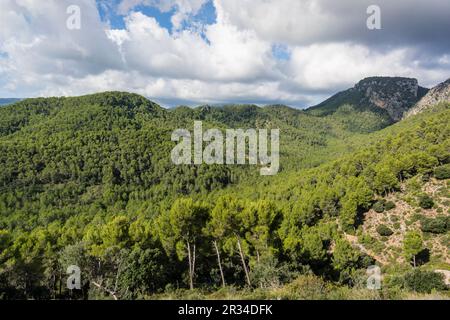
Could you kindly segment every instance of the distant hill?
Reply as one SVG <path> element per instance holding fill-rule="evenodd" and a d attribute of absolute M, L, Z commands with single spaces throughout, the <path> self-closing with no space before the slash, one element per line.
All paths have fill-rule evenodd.
<path fill-rule="evenodd" d="M 352 106 L 357 111 L 369 111 L 378 115 L 382 119 L 386 121 L 395 122 L 400 121 L 404 113 L 408 110 L 428 92 L 428 89 L 419 86 L 417 79 L 397 77 L 371 77 L 362 80 L 352 88 L 338 93 L 325 101 L 316 106 L 307 109 L 307 113 L 320 116 L 327 116 L 338 112 L 341 107 L 348 105 Z"/>
<path fill-rule="evenodd" d="M 441 102 L 450 102 L 450 78 L 444 82 L 439 84 L 435 87 L 430 90 L 426 95 L 421 98 L 419 102 L 410 110 L 405 114 L 405 118 L 415 115 L 422 112 L 428 108 L 437 104 Z"/>
<path fill-rule="evenodd" d="M 0 106 L 11 104 L 17 102 L 21 100 L 22 99 L 14 98 L 0 98 Z"/>

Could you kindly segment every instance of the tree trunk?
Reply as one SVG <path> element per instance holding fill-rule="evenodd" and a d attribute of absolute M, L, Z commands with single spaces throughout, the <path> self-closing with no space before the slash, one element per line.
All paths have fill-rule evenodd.
<path fill-rule="evenodd" d="M 194 243 L 193 247 L 193 251 L 192 266 L 192 289 L 193 287 L 193 280 L 195 273 L 196 256 L 196 246 Z"/>
<path fill-rule="evenodd" d="M 239 237 L 237 239 L 238 247 L 241 259 L 245 273 L 248 286 L 250 287 L 251 285 L 249 274 L 242 250 L 242 249 Z"/>
<path fill-rule="evenodd" d="M 193 282 L 193 273 L 192 262 L 191 251 L 190 244 L 187 240 L 188 259 L 189 267 L 189 280 L 190 290 L 192 290 L 194 289 Z"/>
<path fill-rule="evenodd" d="M 417 256 L 413 255 L 413 265 L 415 269 L 416 267 L 416 257 Z"/>
<path fill-rule="evenodd" d="M 219 267 L 221 276 L 222 283 L 222 287 L 225 287 L 226 285 L 223 271 L 221 263 L 220 253 L 218 248 L 217 241 L 214 240 L 213 243 L 216 251 L 218 262 Z"/>
<path fill-rule="evenodd" d="M 62 273 L 60 268 L 59 273 L 59 298 L 61 298 L 62 292 Z"/>
<path fill-rule="evenodd" d="M 114 299 L 115 300 L 119 300 L 119 299 L 115 291 L 109 289 L 101 285 L 103 284 L 99 283 L 93 281 L 92 283 L 97 287 L 103 290 L 111 295 Z"/>

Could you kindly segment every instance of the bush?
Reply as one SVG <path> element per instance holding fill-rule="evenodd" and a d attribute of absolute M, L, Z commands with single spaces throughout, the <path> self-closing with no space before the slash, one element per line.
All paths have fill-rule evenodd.
<path fill-rule="evenodd" d="M 394 209 L 396 206 L 394 202 L 390 201 L 389 201 L 385 203 L 384 207 L 386 211 L 388 211 Z"/>
<path fill-rule="evenodd" d="M 316 300 L 325 299 L 330 289 L 326 282 L 321 278 L 314 275 L 302 275 L 285 287 L 284 294 L 282 293 L 280 294 L 282 298 L 287 298 L 296 300 L 307 299 L 312 300 Z"/>
<path fill-rule="evenodd" d="M 433 219 L 431 218 L 426 218 L 422 219 L 421 224 L 421 230 L 424 232 L 428 232 L 437 234 L 441 234 L 446 232 L 450 227 L 450 225 L 449 218 L 445 216 L 439 216 Z"/>
<path fill-rule="evenodd" d="M 432 175 L 432 173 L 431 172 L 427 172 L 423 174 L 421 178 L 422 182 L 426 182 L 430 181 L 430 179 Z"/>
<path fill-rule="evenodd" d="M 362 234 L 358 237 L 358 241 L 364 245 L 368 246 L 372 244 L 373 244 L 374 240 L 370 235 L 366 234 Z"/>
<path fill-rule="evenodd" d="M 436 168 L 434 172 L 434 174 L 436 178 L 441 180 L 450 178 L 450 164 L 446 164 Z"/>
<path fill-rule="evenodd" d="M 405 286 L 410 290 L 421 293 L 431 293 L 432 289 L 439 290 L 444 290 L 447 288 L 445 283 L 443 274 L 430 271 L 421 271 L 417 269 L 405 275 L 404 279 L 405 281 Z"/>
<path fill-rule="evenodd" d="M 380 224 L 376 229 L 379 235 L 388 237 L 392 235 L 393 233 L 393 232 L 390 228 L 383 224 Z"/>
<path fill-rule="evenodd" d="M 385 209 L 385 205 L 383 201 L 381 200 L 376 202 L 375 202 L 373 206 L 372 207 L 373 210 L 378 213 L 383 213 Z"/>
<path fill-rule="evenodd" d="M 427 195 L 425 194 L 420 196 L 419 197 L 419 206 L 423 209 L 430 209 L 433 207 L 434 203 L 433 199 Z"/>
<path fill-rule="evenodd" d="M 270 255 L 268 255 L 261 258 L 261 260 L 253 265 L 251 271 L 250 275 L 252 283 L 262 288 L 269 288 L 278 287 L 281 283 L 282 278 L 289 278 L 289 272 L 285 265 L 283 266 L 278 263 L 278 260 Z"/>

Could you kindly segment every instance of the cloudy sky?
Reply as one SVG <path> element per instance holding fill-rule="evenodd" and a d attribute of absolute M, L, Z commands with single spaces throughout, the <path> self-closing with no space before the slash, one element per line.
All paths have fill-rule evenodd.
<path fill-rule="evenodd" d="M 249 102 L 261 104 L 282 103 L 298 107 L 310 106 L 339 90 L 346 89 L 362 78 L 376 75 L 417 77 L 421 85 L 429 87 L 450 78 L 450 0 L 340 0 L 75 0 L 0 0 L 0 97 L 22 97 L 76 95 L 109 90 L 121 90 L 139 93 L 165 106 L 234 102 L 241 103 Z M 381 9 L 381 30 L 368 30 L 366 23 L 368 17 L 367 8 L 374 3 Z M 81 16 L 81 29 L 67 29 L 67 8 L 71 5 L 79 5 Z"/>

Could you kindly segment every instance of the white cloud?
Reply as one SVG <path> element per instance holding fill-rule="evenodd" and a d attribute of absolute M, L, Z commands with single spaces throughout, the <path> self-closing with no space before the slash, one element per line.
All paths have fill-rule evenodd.
<path fill-rule="evenodd" d="M 292 53 L 292 58 L 289 65 L 289 70 L 291 78 L 300 85 L 313 89 L 320 89 L 335 88 L 345 84 L 350 86 L 358 79 L 373 75 L 400 76 L 398 75 L 408 76 L 412 74 L 411 69 L 401 63 L 407 59 L 407 49 L 402 49 L 394 50 L 384 54 L 377 53 L 364 46 L 347 43 L 331 43 L 329 44 L 320 44 L 303 47 L 296 47 Z"/>
<path fill-rule="evenodd" d="M 450 10 L 450 2 L 446 0 L 430 0 L 426 1 L 414 0 L 343 0 L 339 1 L 331 0 L 214 0 L 221 16 L 240 28 L 254 30 L 261 39 L 273 42 L 282 42 L 292 45 L 309 45 L 324 42 L 349 41 L 363 42 L 376 46 L 377 42 L 395 44 L 400 42 L 416 44 L 420 42 L 428 43 L 429 38 L 438 37 L 445 42 L 448 50 L 450 42 L 447 36 L 450 25 L 448 14 Z M 366 12 L 367 8 L 375 3 L 381 10 L 381 18 L 383 30 L 376 32 L 367 31 L 366 22 L 369 16 Z"/>
<path fill-rule="evenodd" d="M 339 13 L 358 10 L 358 6 L 351 7 L 350 2 L 332 2 L 328 0 L 293 1 L 289 0 L 214 0 L 218 19 L 215 24 L 203 26 L 201 34 L 196 28 L 188 29 L 177 28 L 177 24 L 195 15 L 207 0 L 121 0 L 118 10 L 126 15 L 124 29 L 112 29 L 101 21 L 94 0 L 78 0 L 82 13 L 82 30 L 72 31 L 65 28 L 66 8 L 74 1 L 64 0 L 39 1 L 35 0 L 2 0 L 0 21 L 0 95 L 9 96 L 52 95 L 70 95 L 109 90 L 126 90 L 143 94 L 158 101 L 177 103 L 185 101 L 199 103 L 240 102 L 282 102 L 298 106 L 316 103 L 324 94 L 349 87 L 363 77 L 375 75 L 385 75 L 417 77 L 423 85 L 433 85 L 449 77 L 448 53 L 437 53 L 433 65 L 424 62 L 430 57 L 412 45 L 380 46 L 363 41 L 345 39 L 345 31 L 351 30 L 359 20 L 364 22 L 365 12 L 358 18 L 353 18 L 343 22 Z M 159 25 L 158 21 L 132 9 L 141 4 L 151 4 L 163 11 L 175 10 L 175 29 L 170 32 Z M 273 46 L 281 43 L 286 46 L 292 56 L 286 61 L 277 60 L 272 53 Z"/>
<path fill-rule="evenodd" d="M 190 15 L 195 15 L 208 0 L 122 0 L 118 6 L 118 13 L 124 15 L 128 14 L 132 10 L 138 6 L 143 5 L 156 7 L 163 12 L 167 12 L 173 9 L 176 10 L 174 15 L 172 16 L 171 21 L 173 25 L 175 30 L 179 30 L 181 27 L 183 22 L 188 19 Z"/>
<path fill-rule="evenodd" d="M 93 73 L 98 73 L 109 68 L 120 68 L 121 61 L 116 46 L 106 38 L 93 1 L 82 0 L 77 3 L 82 8 L 82 30 L 70 30 L 66 28 L 66 20 L 68 16 L 65 10 L 72 2 L 58 0 L 48 1 L 16 0 L 3 0 L 0 16 L 0 51 L 7 54 L 7 59 L 0 59 L 2 69 L 16 86 L 20 88 L 23 81 L 28 82 L 32 79 L 52 75 L 68 75 L 76 77 L 80 77 Z"/>

